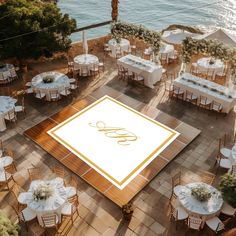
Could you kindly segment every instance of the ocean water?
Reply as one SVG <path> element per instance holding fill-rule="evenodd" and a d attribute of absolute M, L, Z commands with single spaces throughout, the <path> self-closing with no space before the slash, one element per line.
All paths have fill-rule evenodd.
<path fill-rule="evenodd" d="M 120 0 L 119 9 L 119 19 L 125 21 L 137 24 L 141 24 L 151 29 L 160 30 L 171 24 L 181 24 L 198 26 L 206 29 L 218 27 L 229 29 L 232 33 L 236 34 L 236 0 L 207 0 L 209 1 L 203 0 Z M 72 17 L 77 20 L 77 26 L 80 27 L 86 26 L 91 24 L 103 22 L 111 19 L 111 0 L 59 0 L 58 5 L 64 13 L 68 13 Z M 109 33 L 109 26 L 105 26 L 94 29 L 88 30 L 87 35 L 88 38 L 97 37 Z M 81 40 L 81 33 L 76 33 L 71 36 L 73 41 Z"/>

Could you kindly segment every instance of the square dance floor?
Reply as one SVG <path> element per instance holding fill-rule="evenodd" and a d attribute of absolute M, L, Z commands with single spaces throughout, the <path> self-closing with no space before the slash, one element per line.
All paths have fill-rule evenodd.
<path fill-rule="evenodd" d="M 143 105 L 135 100 L 124 95 L 118 96 L 111 91 L 111 96 L 101 96 L 103 93 L 96 92 L 95 94 L 68 106 L 58 113 L 26 131 L 25 135 L 29 137 L 55 158 L 119 206 L 126 204 L 145 186 L 185 147 L 200 133 L 200 131 L 158 110 L 156 117 L 150 117 L 138 111 L 137 108 Z"/>

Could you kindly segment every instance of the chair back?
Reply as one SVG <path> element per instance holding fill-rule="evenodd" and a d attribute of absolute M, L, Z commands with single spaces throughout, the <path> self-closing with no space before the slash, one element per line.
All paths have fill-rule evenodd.
<path fill-rule="evenodd" d="M 212 108 L 216 111 L 220 112 L 222 109 L 222 104 L 215 101 L 213 101 L 212 104 Z"/>
<path fill-rule="evenodd" d="M 30 180 L 31 181 L 41 179 L 41 174 L 39 173 L 41 173 L 39 169 L 35 167 L 31 168 L 29 168 L 28 171 L 29 176 Z"/>
<path fill-rule="evenodd" d="M 203 96 L 200 96 L 200 100 L 201 104 L 206 105 L 207 105 L 207 100 L 208 102 L 207 97 Z"/>
<path fill-rule="evenodd" d="M 73 196 L 72 196 L 67 199 L 69 203 L 74 204 L 72 205 L 78 206 L 79 203 L 77 194 Z"/>
<path fill-rule="evenodd" d="M 63 168 L 58 166 L 54 166 L 52 170 L 54 174 L 55 173 L 58 177 L 61 177 L 63 179 L 65 176 L 65 172 Z"/>
<path fill-rule="evenodd" d="M 51 214 L 49 215 L 45 215 L 40 218 L 42 218 L 43 226 L 44 228 L 56 226 L 57 224 L 57 215 L 55 214 Z"/>
<path fill-rule="evenodd" d="M 5 117 L 7 120 L 11 121 L 15 121 L 16 119 L 16 114 L 14 109 L 12 109 L 8 111 Z"/>
<path fill-rule="evenodd" d="M 193 98 L 193 93 L 187 90 L 186 91 L 186 98 L 189 98 L 191 101 Z"/>
<path fill-rule="evenodd" d="M 172 188 L 174 188 L 176 186 L 181 184 L 181 172 L 179 172 L 173 176 L 172 179 Z"/>
<path fill-rule="evenodd" d="M 59 94 L 58 90 L 50 90 L 49 93 L 50 100 L 58 99 L 59 98 Z"/>
<path fill-rule="evenodd" d="M 17 77 L 17 76 L 16 72 L 14 68 L 12 68 L 9 70 L 10 72 L 11 77 Z"/>
<path fill-rule="evenodd" d="M 188 223 L 188 227 L 189 229 L 200 230 L 201 228 L 202 222 L 203 222 L 201 218 L 193 217 L 194 216 L 189 216 L 187 221 Z"/>
<path fill-rule="evenodd" d="M 236 164 L 234 164 L 233 166 L 232 164 L 231 174 L 236 175 Z"/>
<path fill-rule="evenodd" d="M 75 188 L 77 189 L 78 188 L 78 184 L 77 180 L 75 176 L 73 176 L 71 177 L 70 186 L 76 187 Z"/>
<path fill-rule="evenodd" d="M 34 90 L 35 96 L 36 96 L 40 99 L 44 98 L 43 97 L 41 91 L 41 90 L 34 89 L 36 90 Z"/>
<path fill-rule="evenodd" d="M 173 85 L 173 90 L 178 93 L 180 91 L 180 87 L 179 87 L 175 85 Z"/>
<path fill-rule="evenodd" d="M 20 193 L 20 188 L 18 184 L 16 183 L 14 183 L 14 184 L 10 190 L 10 191 L 15 197 L 17 199 Z"/>
<path fill-rule="evenodd" d="M 214 174 L 207 171 L 201 171 L 203 170 L 199 171 L 199 175 L 201 179 L 201 182 L 203 182 L 209 185 L 212 185 L 216 176 Z"/>
<path fill-rule="evenodd" d="M 3 143 L 1 139 L 0 140 L 0 150 L 3 150 Z"/>
<path fill-rule="evenodd" d="M 14 158 L 14 152 L 10 149 L 6 149 L 5 152 L 5 156 L 9 156 L 13 158 Z"/>

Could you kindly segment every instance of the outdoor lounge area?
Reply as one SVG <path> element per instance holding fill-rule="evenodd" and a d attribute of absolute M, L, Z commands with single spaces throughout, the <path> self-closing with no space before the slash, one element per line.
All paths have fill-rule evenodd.
<path fill-rule="evenodd" d="M 148 235 L 178 236 L 187 235 L 235 235 L 236 221 L 236 135 L 235 120 L 236 88 L 235 81 L 236 69 L 235 48 L 202 39 L 196 39 L 194 33 L 190 38 L 181 31 L 168 32 L 161 37 L 159 33 L 134 25 L 118 21 L 112 23 L 111 34 L 92 39 L 85 38 L 87 31 L 81 30 L 82 41 L 73 43 L 67 52 L 56 53 L 49 58 L 27 59 L 27 69 L 18 64 L 11 58 L 5 59 L 0 69 L 0 134 L 0 224 L 9 229 L 9 235 L 60 235 L 77 236 Z M 154 41 L 146 37 L 151 31 L 156 37 Z M 220 46 L 220 52 L 213 57 L 213 50 Z M 130 30 L 128 36 L 125 30 L 128 26 Z M 173 43 L 177 39 L 182 41 Z"/>

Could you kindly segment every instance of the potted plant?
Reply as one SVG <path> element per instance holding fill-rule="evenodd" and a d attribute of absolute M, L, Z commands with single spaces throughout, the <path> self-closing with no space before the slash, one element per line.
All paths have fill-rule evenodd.
<path fill-rule="evenodd" d="M 128 203 L 122 206 L 122 211 L 124 219 L 128 221 L 131 220 L 133 212 L 133 208 L 132 203 Z"/>
<path fill-rule="evenodd" d="M 0 211 L 0 235 L 5 236 L 10 236 L 8 235 L 14 236 L 18 236 L 19 234 L 19 226 L 12 223 L 9 218 L 5 215 L 3 211 Z"/>
<path fill-rule="evenodd" d="M 228 173 L 222 176 L 221 175 L 220 186 L 219 184 L 220 190 L 221 192 L 224 200 L 230 205 L 234 208 L 236 208 L 236 175 L 230 174 Z"/>

